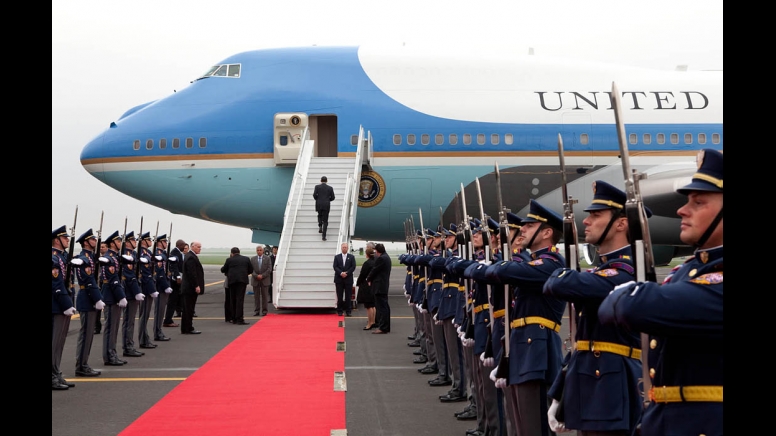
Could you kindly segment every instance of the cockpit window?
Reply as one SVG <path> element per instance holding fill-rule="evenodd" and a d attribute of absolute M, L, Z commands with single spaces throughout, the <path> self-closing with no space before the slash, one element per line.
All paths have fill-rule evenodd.
<path fill-rule="evenodd" d="M 241 64 L 221 64 L 212 66 L 208 71 L 197 79 L 198 80 L 211 77 L 231 77 L 236 78 L 240 77 Z"/>

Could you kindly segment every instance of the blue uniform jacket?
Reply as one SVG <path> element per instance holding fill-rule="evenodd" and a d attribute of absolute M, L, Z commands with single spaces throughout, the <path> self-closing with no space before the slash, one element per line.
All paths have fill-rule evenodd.
<path fill-rule="evenodd" d="M 72 296 L 68 287 L 65 283 L 66 265 L 66 252 L 52 247 L 52 314 L 63 314 L 65 310 L 73 307 L 73 301 Z"/>
<path fill-rule="evenodd" d="M 88 250 L 84 250 L 75 258 L 81 260 L 81 265 L 73 265 L 76 269 L 76 276 L 79 286 L 79 290 L 76 297 L 76 309 L 80 312 L 84 312 L 95 311 L 94 305 L 103 298 L 96 279 L 94 273 L 96 266 L 93 252 Z"/>
<path fill-rule="evenodd" d="M 446 259 L 442 256 L 440 251 L 432 250 L 433 255 L 428 261 L 428 271 L 429 275 L 428 279 L 428 289 L 427 293 L 428 297 L 428 309 L 430 313 L 437 315 L 441 302 L 443 290 L 444 276 Z"/>
<path fill-rule="evenodd" d="M 598 320 L 598 308 L 614 287 L 634 279 L 634 270 L 631 258 L 631 246 L 599 256 L 599 265 L 588 273 L 564 268 L 557 269 L 545 283 L 543 290 L 545 294 L 574 304 L 576 324 L 575 340 L 592 345 L 594 351 L 596 343 L 618 344 L 625 347 L 632 356 L 628 357 L 610 352 L 592 352 L 587 348 L 572 353 L 566 375 L 560 374 L 548 392 L 549 397 L 560 400 L 562 395 L 565 411 L 565 424 L 567 428 L 586 431 L 609 431 L 626 430 L 630 434 L 637 424 L 642 411 L 641 392 L 639 386 L 642 365 L 639 357 L 629 352 L 641 348 L 639 334 L 613 325 L 602 325 Z"/>
<path fill-rule="evenodd" d="M 452 251 L 448 250 L 448 254 L 444 261 L 445 272 L 444 270 L 442 295 L 437 316 L 437 320 L 445 320 L 455 318 L 457 311 L 463 304 L 463 287 L 460 282 L 460 278 L 455 274 L 449 270 L 448 266 L 457 260 L 457 251 Z"/>
<path fill-rule="evenodd" d="M 138 283 L 136 271 L 136 255 L 134 251 L 130 249 L 125 249 L 123 254 L 120 258 L 122 265 L 121 269 L 123 284 L 127 298 L 134 300 L 137 294 L 142 293 Z M 131 257 L 131 260 L 124 257 L 125 256 Z"/>
<path fill-rule="evenodd" d="M 150 250 L 145 247 L 141 247 L 140 254 L 141 261 L 139 265 L 139 273 L 142 292 L 146 298 L 150 298 L 152 293 L 156 292 L 156 288 L 153 274 L 155 262 Z"/>
<path fill-rule="evenodd" d="M 105 259 L 106 263 L 101 260 L 100 267 L 101 287 L 103 302 L 107 305 L 117 304 L 120 300 L 126 298 L 125 292 L 121 282 L 121 278 L 119 275 L 121 267 L 120 266 L 119 256 L 117 252 L 109 249 L 101 259 Z"/>
<path fill-rule="evenodd" d="M 158 292 L 162 293 L 168 288 L 170 288 L 170 282 L 168 276 L 167 271 L 165 271 L 165 266 L 167 263 L 167 256 L 166 251 L 160 248 L 156 248 L 156 253 L 154 259 L 154 263 L 156 282 L 156 288 Z M 171 260 L 170 263 L 174 263 Z"/>
<path fill-rule="evenodd" d="M 669 283 L 661 285 L 654 283 L 636 283 L 618 290 L 606 297 L 599 309 L 599 317 L 602 323 L 612 323 L 620 327 L 649 334 L 648 364 L 653 390 L 649 397 L 653 400 L 645 410 L 642 418 L 641 431 L 642 436 L 703 434 L 710 436 L 723 434 L 723 401 L 682 401 L 682 395 L 674 402 L 661 401 L 669 396 L 672 390 L 686 391 L 686 396 L 697 395 L 695 386 L 702 386 L 701 392 L 721 400 L 723 381 L 723 247 L 708 250 L 700 250 L 673 275 Z"/>
<path fill-rule="evenodd" d="M 566 302 L 542 293 L 543 284 L 555 270 L 566 265 L 565 260 L 556 247 L 552 246 L 532 252 L 529 261 L 519 262 L 507 262 L 498 272 L 502 283 L 514 285 L 515 289 L 514 301 L 510 316 L 510 323 L 528 322 L 527 318 L 544 320 L 549 326 L 533 323 L 517 327 L 510 327 L 510 359 L 509 384 L 518 384 L 533 380 L 544 380 L 548 385 L 552 384 L 559 373 L 562 363 L 562 341 L 559 335 L 552 327 L 560 326 Z"/>

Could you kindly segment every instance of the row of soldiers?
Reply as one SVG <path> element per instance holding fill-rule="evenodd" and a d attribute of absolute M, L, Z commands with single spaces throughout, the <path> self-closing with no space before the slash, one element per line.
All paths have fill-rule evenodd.
<path fill-rule="evenodd" d="M 688 200 L 676 213 L 681 217 L 680 240 L 696 249 L 694 255 L 671 271 L 662 283 L 647 281 L 637 282 L 629 219 L 624 213 L 627 193 L 601 180 L 593 182 L 593 200 L 586 208 L 584 240 L 598 249 L 596 266 L 584 272 L 571 267 L 556 246 L 563 235 L 564 218 L 532 199 L 526 218 L 507 212 L 503 221 L 468 219 L 463 223 L 419 231 L 399 261 L 408 267 L 404 288 L 408 303 L 415 309 L 416 333 L 408 345 L 417 347 L 415 363 L 427 363 L 419 372 L 438 375 L 427 382 L 432 386 L 452 386 L 439 400 L 443 402 L 469 402 L 465 409 L 455 414 L 458 419 L 476 419 L 478 425 L 466 435 L 544 436 L 574 429 L 581 435 L 722 435 L 723 272 L 722 205 L 723 179 L 722 153 L 708 148 L 698 154 L 698 168 L 690 183 L 676 190 Z M 560 329 L 567 304 L 575 327 L 564 357 Z M 648 384 L 641 376 L 648 373 Z"/>
<path fill-rule="evenodd" d="M 166 315 L 168 298 L 181 281 L 178 257 L 169 255 L 167 235 L 159 235 L 154 239 L 148 231 L 136 237 L 132 230 L 122 237 L 117 230 L 105 239 L 106 251 L 100 254 L 98 238 L 90 228 L 75 240 L 83 248 L 77 256 L 73 255 L 72 238 L 64 225 L 52 231 L 52 390 L 66 390 L 75 385 L 63 378 L 60 367 L 65 341 L 71 318 L 77 311 L 81 323 L 77 339 L 75 375 L 85 377 L 96 377 L 102 373 L 88 365 L 96 325 L 104 311 L 105 323 L 103 339 L 103 364 L 111 366 L 121 366 L 129 363 L 118 355 L 117 349 L 118 334 L 121 322 L 123 357 L 139 357 L 146 354 L 136 348 L 134 338 L 137 327 L 139 348 L 147 349 L 157 348 L 149 332 L 149 319 L 154 311 L 154 322 L 150 330 L 155 341 L 170 341 L 161 328 Z"/>

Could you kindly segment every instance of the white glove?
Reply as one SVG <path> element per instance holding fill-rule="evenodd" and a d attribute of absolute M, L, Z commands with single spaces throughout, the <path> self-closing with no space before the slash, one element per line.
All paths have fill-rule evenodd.
<path fill-rule="evenodd" d="M 482 362 L 484 362 L 485 358 L 485 354 L 484 352 L 479 355 L 479 360 Z"/>
<path fill-rule="evenodd" d="M 110 262 L 110 260 L 106 257 L 100 256 L 98 259 L 100 263 L 107 264 L 111 263 Z"/>
<path fill-rule="evenodd" d="M 426 314 L 428 313 L 428 310 L 422 307 L 422 304 L 420 308 L 421 313 Z"/>
<path fill-rule="evenodd" d="M 170 287 L 167 288 L 163 291 L 167 294 L 170 294 L 172 292 L 172 288 Z"/>
<path fill-rule="evenodd" d="M 94 306 L 96 310 L 101 310 L 105 307 L 105 303 L 101 300 L 99 300 Z"/>
<path fill-rule="evenodd" d="M 402 285 L 402 288 L 405 295 L 409 295 L 407 289 L 406 290 L 406 285 Z"/>
<path fill-rule="evenodd" d="M 485 358 L 481 361 L 483 362 L 483 367 L 493 367 L 495 366 L 495 362 L 493 357 L 487 357 L 489 358 Z M 484 352 L 483 355 L 484 357 Z"/>
<path fill-rule="evenodd" d="M 152 298 L 157 298 L 159 294 L 159 292 L 157 291 L 151 294 Z"/>
<path fill-rule="evenodd" d="M 474 344 L 474 339 L 463 338 L 462 341 L 462 345 L 465 347 L 469 348 L 473 346 Z"/>
<path fill-rule="evenodd" d="M 170 258 L 169 256 L 169 261 L 173 262 L 177 262 L 177 257 L 175 256 L 171 256 Z"/>
<path fill-rule="evenodd" d="M 557 433 L 559 432 L 563 432 L 566 430 L 563 422 L 558 422 L 555 416 L 558 408 L 559 404 L 558 400 L 553 399 L 552 404 L 549 409 L 547 414 L 548 418 L 549 426 L 552 431 Z"/>
<path fill-rule="evenodd" d="M 149 262 L 147 258 L 143 257 L 141 257 L 140 260 L 140 262 L 144 264 L 148 264 L 148 262 Z"/>
<path fill-rule="evenodd" d="M 459 336 L 463 334 L 463 331 L 461 330 L 461 326 L 459 325 L 456 326 L 456 331 Z"/>
<path fill-rule="evenodd" d="M 164 260 L 162 256 L 158 255 L 154 256 L 154 259 L 161 262 L 162 261 Z"/>
<path fill-rule="evenodd" d="M 497 380 L 496 374 L 498 370 L 498 367 L 496 367 L 490 372 L 489 377 L 491 381 L 496 382 Z"/>
<path fill-rule="evenodd" d="M 64 311 L 64 315 L 69 316 L 70 316 L 74 315 L 76 311 L 75 307 L 71 307 Z"/>
<path fill-rule="evenodd" d="M 134 296 L 137 301 L 143 301 L 145 297 L 144 294 L 140 293 Z"/>
<path fill-rule="evenodd" d="M 636 282 L 632 280 L 625 283 L 618 285 L 615 287 L 613 289 L 610 293 L 622 288 L 628 287 Z"/>
<path fill-rule="evenodd" d="M 83 260 L 82 260 L 78 258 L 74 258 L 71 260 L 71 264 L 79 266 L 83 264 L 84 263 Z"/>
<path fill-rule="evenodd" d="M 495 387 L 498 388 L 502 389 L 506 389 L 508 385 L 507 384 L 507 379 L 505 378 L 497 378 L 495 382 Z"/>
<path fill-rule="evenodd" d="M 118 303 L 119 307 L 123 308 L 127 306 L 128 302 L 127 302 L 126 298 L 122 298 Z"/>
<path fill-rule="evenodd" d="M 127 261 L 134 261 L 134 260 L 133 256 L 125 254 L 121 256 Z"/>

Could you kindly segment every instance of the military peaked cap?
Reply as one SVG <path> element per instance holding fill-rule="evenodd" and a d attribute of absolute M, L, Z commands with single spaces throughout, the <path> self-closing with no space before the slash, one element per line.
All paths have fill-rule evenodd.
<path fill-rule="evenodd" d="M 712 149 L 702 149 L 698 154 L 696 160 L 698 168 L 697 172 L 693 175 L 691 183 L 677 190 L 680 194 L 687 195 L 692 191 L 702 191 L 723 193 L 723 154 L 719 151 Z"/>
<path fill-rule="evenodd" d="M 83 245 L 86 240 L 90 238 L 95 238 L 97 237 L 93 234 L 93 230 L 90 228 L 78 238 L 76 242 Z"/>
<path fill-rule="evenodd" d="M 561 216 L 549 209 L 543 206 L 532 198 L 530 201 L 530 210 L 525 219 L 523 219 L 523 223 L 538 222 L 545 223 L 554 229 L 561 230 L 563 229 L 563 220 Z"/>

